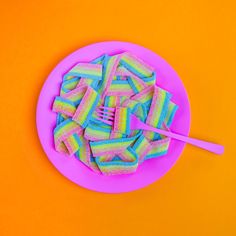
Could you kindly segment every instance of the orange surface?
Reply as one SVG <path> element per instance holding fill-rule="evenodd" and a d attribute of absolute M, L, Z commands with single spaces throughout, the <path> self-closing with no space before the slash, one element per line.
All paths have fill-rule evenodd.
<path fill-rule="evenodd" d="M 65 236 L 92 235 L 181 235 L 236 236 L 236 173 L 235 168 L 236 160 L 234 140 L 235 135 L 236 35 L 235 1 L 204 0 L 192 1 L 177 0 L 167 1 L 148 0 L 142 1 L 135 0 L 105 1 L 83 0 L 18 1 L 9 0 L 0 2 L 0 25 L 1 35 L 0 39 L 1 99 L 1 119 L 0 212 L 0 236 L 23 235 L 61 235 Z M 190 97 L 192 117 L 191 135 L 224 144 L 226 150 L 224 156 L 217 156 L 191 146 L 187 146 L 182 156 L 173 169 L 161 180 L 143 189 L 126 194 L 112 195 L 93 192 L 82 188 L 72 183 L 61 175 L 48 160 L 41 147 L 37 136 L 35 124 L 35 113 L 37 98 L 41 88 L 48 74 L 62 58 L 77 49 L 88 44 L 105 40 L 117 40 L 133 42 L 147 47 L 165 58 L 177 71 L 184 83 Z"/>

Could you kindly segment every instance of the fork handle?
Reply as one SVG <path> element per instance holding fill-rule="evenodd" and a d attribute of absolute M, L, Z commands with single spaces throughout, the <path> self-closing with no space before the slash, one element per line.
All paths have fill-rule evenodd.
<path fill-rule="evenodd" d="M 155 132 L 168 137 L 173 138 L 177 140 L 184 141 L 182 142 L 188 143 L 201 148 L 207 150 L 216 154 L 223 154 L 224 150 L 224 147 L 221 145 L 197 139 L 175 133 L 168 131 L 156 128 L 146 125 L 144 126 L 146 127 L 141 127 L 146 130 Z"/>

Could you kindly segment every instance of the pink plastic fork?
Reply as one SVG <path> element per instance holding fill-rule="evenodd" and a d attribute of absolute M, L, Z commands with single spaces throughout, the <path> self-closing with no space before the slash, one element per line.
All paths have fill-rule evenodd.
<path fill-rule="evenodd" d="M 156 128 L 148 125 L 144 123 L 140 120 L 135 115 L 131 114 L 130 127 L 131 130 L 137 130 L 137 129 L 150 131 L 155 132 L 168 137 L 188 143 L 201 148 L 207 150 L 216 154 L 223 154 L 225 148 L 221 145 L 216 144 L 197 139 L 182 135 L 172 132 Z M 113 125 L 114 121 L 115 112 L 115 108 L 101 106 L 96 109 L 97 116 L 98 114 L 98 119 L 109 125 Z"/>

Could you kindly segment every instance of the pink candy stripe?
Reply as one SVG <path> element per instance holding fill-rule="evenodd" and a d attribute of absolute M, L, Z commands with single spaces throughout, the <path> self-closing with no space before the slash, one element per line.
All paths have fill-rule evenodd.
<path fill-rule="evenodd" d="M 151 125 L 153 120 L 152 121 L 153 113 L 155 110 L 156 105 L 157 107 L 158 98 L 157 100 L 158 96 L 158 91 L 157 87 L 154 86 L 153 96 L 150 108 L 147 119 L 146 118 L 146 123 Z"/>
<path fill-rule="evenodd" d="M 113 156 L 117 155 L 123 151 L 124 151 L 124 148 L 120 149 L 122 148 L 118 149 L 114 150 L 116 151 L 102 151 L 96 152 L 94 153 L 93 151 L 93 155 L 96 157 L 106 155 L 113 155 Z"/>
<path fill-rule="evenodd" d="M 139 158 L 139 162 L 142 162 L 144 158 L 149 152 L 153 147 L 152 146 L 150 143 L 149 141 L 149 145 L 144 149 L 146 150 L 143 150 L 142 154 L 141 152 Z"/>
<path fill-rule="evenodd" d="M 150 72 L 154 71 L 154 68 L 139 58 L 133 54 L 129 52 L 125 52 L 121 55 L 132 60 L 137 62 L 141 65 L 146 69 L 150 71 Z"/>
<path fill-rule="evenodd" d="M 81 121 L 80 120 L 80 117 L 81 115 L 84 111 L 84 109 L 89 109 L 89 108 L 85 106 L 91 95 L 94 91 L 91 87 L 88 86 L 84 96 L 83 97 L 78 107 L 77 108 L 76 112 L 75 112 L 73 117 L 72 119 L 76 121 Z M 79 123 L 81 122 L 77 122 Z"/>
<path fill-rule="evenodd" d="M 134 92 L 132 91 L 110 91 L 106 93 L 106 96 L 130 96 L 134 95 Z"/>
<path fill-rule="evenodd" d="M 120 131 L 119 130 L 119 123 L 121 119 L 120 115 L 121 113 L 121 109 L 118 107 L 117 107 L 115 112 L 115 116 L 113 128 L 114 132 Z"/>
<path fill-rule="evenodd" d="M 145 88 L 137 94 L 131 97 L 132 100 L 139 100 L 140 99 L 147 94 L 152 90 L 155 89 L 153 87 L 155 86 L 149 86 Z"/>
<path fill-rule="evenodd" d="M 66 130 L 64 134 L 63 132 L 63 136 L 62 134 L 58 139 L 55 140 L 59 142 L 63 141 L 71 135 L 75 133 L 79 134 L 83 131 L 82 126 L 81 128 L 78 124 L 78 127 L 76 127 L 66 132 Z"/>
<path fill-rule="evenodd" d="M 130 76 L 143 86 L 145 89 L 147 86 L 144 81 L 134 74 L 126 69 L 127 68 L 121 67 L 123 68 L 118 68 L 116 72 L 116 75 L 123 76 Z"/>
<path fill-rule="evenodd" d="M 92 69 L 102 70 L 102 65 L 98 64 L 84 63 L 78 63 L 77 65 L 73 67 L 71 71 L 78 69 L 78 68 L 87 69 L 94 70 Z"/>
<path fill-rule="evenodd" d="M 86 89 L 88 86 L 87 85 L 83 85 L 85 86 L 78 87 L 74 89 L 69 92 L 62 95 L 62 97 L 67 98 L 73 97 L 73 95 L 77 95 L 79 93 L 83 93 L 81 92 L 85 93 Z"/>
<path fill-rule="evenodd" d="M 64 143 L 66 146 L 68 150 L 69 154 L 69 155 L 73 155 L 75 152 L 72 148 L 70 144 L 71 143 L 67 141 L 69 140 L 65 139 L 64 142 Z"/>
<path fill-rule="evenodd" d="M 86 84 L 87 86 L 86 81 L 88 79 L 81 77 L 76 87 L 77 88 L 84 86 L 86 86 Z"/>

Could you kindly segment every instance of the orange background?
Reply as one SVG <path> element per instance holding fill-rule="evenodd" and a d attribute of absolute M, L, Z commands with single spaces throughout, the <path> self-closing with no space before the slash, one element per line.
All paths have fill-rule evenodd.
<path fill-rule="evenodd" d="M 236 158 L 234 146 L 235 131 L 236 32 L 235 1 L 203 0 L 193 1 L 175 0 L 169 1 L 149 0 L 141 1 L 135 0 L 105 1 L 83 0 L 32 1 L 2 0 L 0 4 L 0 30 L 1 108 L 1 118 L 0 210 L 0 235 L 58 235 L 68 236 L 79 235 L 184 235 L 222 235 L 227 236 L 236 235 L 236 172 L 235 168 Z M 192 116 L 191 135 L 220 143 L 225 145 L 225 155 L 217 156 L 188 145 L 178 162 L 167 175 L 159 181 L 143 189 L 125 194 L 112 195 L 93 192 L 79 187 L 62 176 L 49 162 L 40 145 L 35 126 L 35 114 L 37 98 L 44 82 L 50 72 L 60 60 L 73 51 L 88 44 L 106 40 L 130 41 L 147 47 L 163 57 L 173 66 L 182 79 L 189 94 Z"/>

